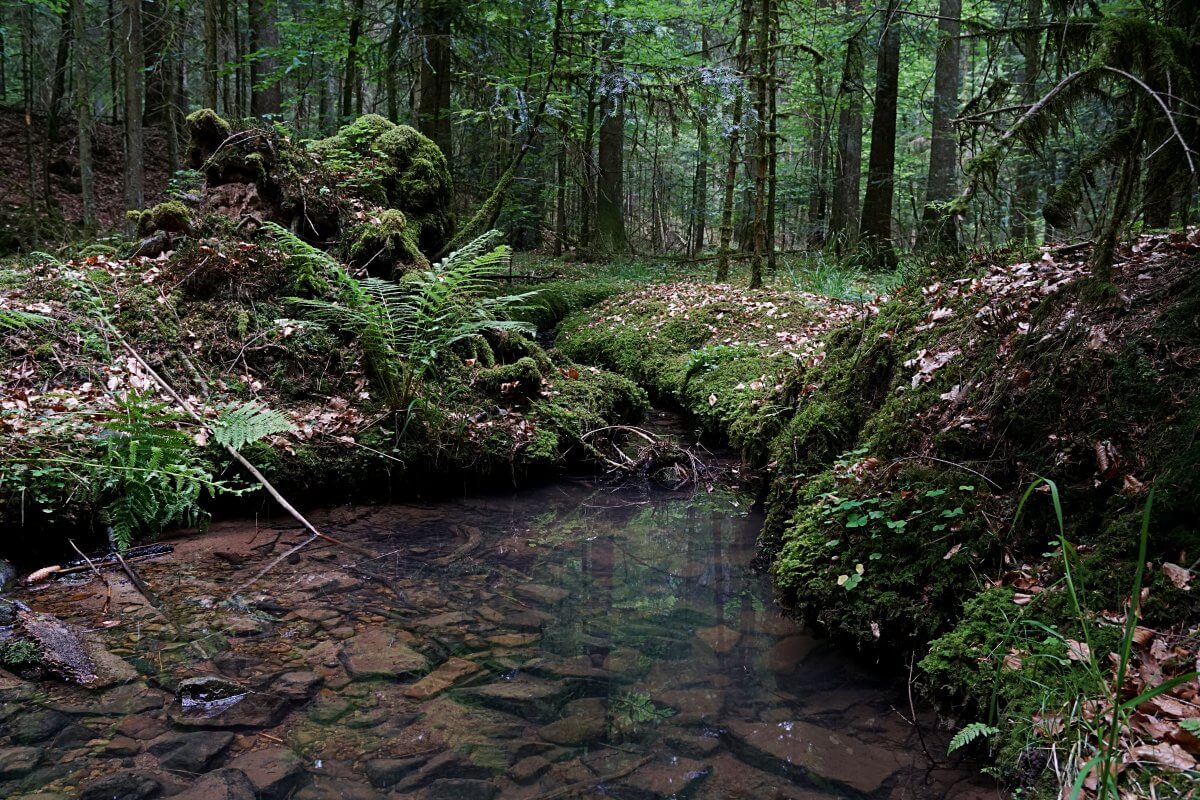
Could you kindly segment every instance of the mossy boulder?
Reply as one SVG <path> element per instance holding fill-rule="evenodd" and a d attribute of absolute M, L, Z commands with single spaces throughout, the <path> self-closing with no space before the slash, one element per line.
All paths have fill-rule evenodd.
<path fill-rule="evenodd" d="M 145 237 L 160 231 L 169 234 L 188 234 L 192 232 L 194 227 L 191 211 L 180 201 L 166 201 L 146 210 L 129 212 L 130 216 L 136 223 L 138 235 Z"/>
<path fill-rule="evenodd" d="M 387 209 L 376 219 L 363 224 L 353 230 L 347 258 L 352 266 L 365 269 L 372 276 L 392 278 L 415 269 L 428 269 L 429 261 L 419 248 L 416 239 L 418 231 L 408 221 L 403 212 L 396 209 Z"/>
<path fill-rule="evenodd" d="M 185 118 L 185 131 L 188 143 L 187 147 L 188 165 L 194 169 L 200 169 L 208 158 L 228 139 L 232 132 L 232 127 L 211 108 L 196 110 Z"/>

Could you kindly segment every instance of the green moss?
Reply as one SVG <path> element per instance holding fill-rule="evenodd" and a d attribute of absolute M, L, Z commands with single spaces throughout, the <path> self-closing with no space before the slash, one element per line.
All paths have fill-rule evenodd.
<path fill-rule="evenodd" d="M 475 386 L 490 395 L 526 398 L 535 397 L 540 392 L 543 381 L 543 374 L 539 369 L 537 361 L 533 357 L 525 356 L 510 364 L 505 364 L 480 370 L 475 380 Z"/>
<path fill-rule="evenodd" d="M 166 201 L 144 211 L 130 213 L 136 216 L 137 232 L 139 236 L 148 236 L 159 231 L 170 233 L 187 233 L 193 230 L 193 222 L 191 212 L 181 201 Z"/>
<path fill-rule="evenodd" d="M 378 223 L 370 222 L 362 224 L 353 230 L 350 236 L 352 243 L 349 248 L 349 260 L 352 265 L 367 269 L 369 274 L 393 278 L 408 271 L 429 269 L 429 260 L 421 253 L 416 240 L 420 228 L 414 230 L 403 213 L 396 209 L 387 209 L 380 214 Z"/>
<path fill-rule="evenodd" d="M 208 158 L 230 137 L 232 130 L 230 124 L 218 115 L 213 109 L 207 108 L 195 111 L 185 118 L 185 128 L 187 139 L 188 164 L 194 169 L 200 169 Z"/>

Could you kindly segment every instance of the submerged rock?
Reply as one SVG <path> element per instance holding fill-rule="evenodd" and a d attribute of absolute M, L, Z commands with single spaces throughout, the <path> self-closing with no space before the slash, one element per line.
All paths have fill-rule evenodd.
<path fill-rule="evenodd" d="M 725 625 L 719 625 L 711 627 L 698 629 L 696 633 L 697 637 L 716 653 L 723 654 L 730 652 L 736 647 L 741 638 L 741 634 Z"/>
<path fill-rule="evenodd" d="M 290 795 L 303 778 L 305 773 L 301 760 L 292 751 L 282 747 L 273 747 L 241 754 L 228 765 L 243 772 L 253 786 L 257 797 L 261 800 L 282 800 Z"/>
<path fill-rule="evenodd" d="M 287 699 L 273 693 L 252 690 L 221 678 L 207 676 L 187 679 L 180 683 L 175 700 L 167 711 L 175 722 L 184 726 L 210 728 L 226 728 L 247 727 L 252 728 L 271 727 L 279 723 L 289 711 Z"/>
<path fill-rule="evenodd" d="M 0 749 L 0 779 L 19 777 L 28 773 L 33 770 L 40 760 L 43 752 L 42 748 L 28 746 L 30 747 L 14 747 Z"/>
<path fill-rule="evenodd" d="M 79 800 L 113 800 L 117 797 L 121 800 L 148 800 L 159 795 L 162 788 L 160 781 L 154 776 L 144 771 L 129 770 L 108 775 L 99 778 L 85 785 L 78 794 Z"/>
<path fill-rule="evenodd" d="M 463 679 L 477 672 L 481 669 L 480 665 L 472 661 L 452 657 L 438 667 L 432 672 L 404 690 L 404 694 L 415 699 L 426 699 L 434 696 L 450 688 Z"/>
<path fill-rule="evenodd" d="M 498 788 L 489 781 L 478 779 L 450 778 L 443 778 L 432 782 L 426 791 L 425 798 L 429 800 L 492 800 L 498 792 Z"/>
<path fill-rule="evenodd" d="M 552 718 L 568 691 L 562 684 L 519 676 L 511 680 L 505 680 L 475 688 L 461 690 L 464 698 L 470 699 L 492 708 L 530 718 Z"/>
<path fill-rule="evenodd" d="M 672 756 L 653 761 L 620 780 L 621 789 L 617 795 L 632 800 L 685 800 L 693 795 L 712 771 L 704 762 L 686 758 Z"/>
<path fill-rule="evenodd" d="M 395 635 L 384 629 L 370 629 L 345 641 L 339 657 L 349 676 L 357 680 L 375 678 L 395 678 L 423 671 L 428 667 L 427 658 L 397 639 Z"/>
<path fill-rule="evenodd" d="M 126 662 L 108 651 L 97 638 L 51 614 L 22 609 L 18 611 L 17 618 L 20 627 L 39 648 L 43 662 L 53 671 L 65 679 L 90 688 L 104 688 L 133 680 L 138 676 L 136 670 Z"/>
<path fill-rule="evenodd" d="M 168 733 L 149 742 L 146 749 L 150 753 L 158 757 L 161 765 L 168 770 L 190 773 L 198 773 L 213 765 L 233 742 L 233 733 L 213 731 L 199 731 L 201 732 Z"/>
<path fill-rule="evenodd" d="M 174 796 L 174 800 L 255 800 L 256 796 L 255 787 L 244 773 L 236 769 L 226 768 L 204 775 L 188 789 Z"/>

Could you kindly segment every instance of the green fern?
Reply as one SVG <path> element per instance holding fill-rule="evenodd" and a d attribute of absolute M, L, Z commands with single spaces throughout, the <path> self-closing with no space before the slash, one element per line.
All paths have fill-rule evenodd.
<path fill-rule="evenodd" d="M 354 336 L 362 347 L 371 378 L 386 402 L 396 408 L 404 407 L 415 396 L 439 359 L 453 344 L 486 330 L 534 331 L 531 324 L 509 319 L 509 313 L 532 298 L 536 292 L 496 297 L 488 295 L 512 254 L 509 248 L 498 243 L 502 234 L 491 230 L 426 271 L 409 274 L 401 284 L 370 277 L 358 282 L 338 267 L 341 292 L 336 302 L 293 297 L 312 321 Z"/>
<path fill-rule="evenodd" d="M 980 738 L 985 738 L 999 733 L 999 729 L 982 722 L 975 722 L 965 726 L 952 738 L 948 748 L 948 753 L 952 753 Z"/>
<path fill-rule="evenodd" d="M 274 434 L 289 432 L 296 428 L 288 417 L 280 412 L 267 408 L 254 400 L 240 405 L 231 404 L 222 409 L 213 427 L 214 437 L 218 443 L 236 449 Z"/>
<path fill-rule="evenodd" d="M 26 329 L 49 322 L 50 318 L 40 314 L 17 310 L 6 310 L 0 309 L 0 332 Z"/>

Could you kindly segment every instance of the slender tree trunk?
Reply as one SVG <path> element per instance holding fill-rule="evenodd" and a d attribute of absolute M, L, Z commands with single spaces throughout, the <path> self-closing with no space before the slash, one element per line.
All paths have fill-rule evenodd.
<path fill-rule="evenodd" d="M 230 23 L 229 0 L 218 0 L 221 37 L 220 54 L 218 58 L 218 63 L 221 67 L 220 82 L 223 107 L 222 111 L 226 114 L 237 114 L 235 97 L 231 85 L 230 74 L 224 67 L 226 63 L 236 57 L 231 48 L 230 36 L 236 37 L 236 31 Z"/>
<path fill-rule="evenodd" d="M 453 10 L 450 3 L 445 0 L 421 0 L 420 39 L 422 49 L 418 75 L 417 128 L 436 143 L 449 160 L 452 154 L 451 127 L 451 21 Z"/>
<path fill-rule="evenodd" d="M 567 140 L 566 126 L 564 125 L 561 144 L 558 150 L 556 161 L 556 194 L 554 250 L 555 256 L 561 256 L 564 251 L 564 241 L 567 235 L 567 208 L 566 204 L 567 182 Z"/>
<path fill-rule="evenodd" d="M 1023 154 L 1017 164 L 1016 211 L 1012 224 L 1012 238 L 1020 243 L 1034 240 L 1036 233 L 1034 221 L 1039 217 L 1038 172 L 1032 154 Z M 1038 77 L 1041 67 L 1041 34 L 1037 27 L 1041 22 L 1042 12 L 1042 0 L 1027 0 L 1026 11 L 1026 31 L 1018 36 L 1018 42 L 1023 55 L 1020 95 L 1024 104 L 1031 106 L 1039 100 Z"/>
<path fill-rule="evenodd" d="M 582 188 L 579 241 L 583 247 L 594 244 L 593 220 L 595 216 L 597 173 L 598 172 L 594 157 L 595 150 L 593 146 L 595 141 L 596 129 L 595 118 L 598 107 L 595 97 L 598 81 L 594 72 L 590 77 L 585 102 L 586 106 L 584 136 L 582 148 L 583 176 L 583 190 Z"/>
<path fill-rule="evenodd" d="M 770 6 L 772 27 L 769 41 L 772 46 L 768 61 L 769 67 L 767 77 L 768 107 L 767 135 L 768 139 L 767 166 L 767 190 L 765 228 L 766 266 L 768 272 L 773 274 L 777 268 L 776 239 L 776 217 L 778 150 L 778 111 L 777 107 L 778 77 L 779 10 L 775 0 L 771 0 Z M 820 204 L 820 215 L 824 216 L 824 170 L 822 157 L 821 167 L 818 171 L 818 182 L 821 199 Z"/>
<path fill-rule="evenodd" d="M 852 36 L 846 43 L 846 52 L 839 94 L 837 148 L 830 227 L 836 252 L 840 254 L 856 247 L 859 231 L 860 192 L 862 164 L 863 73 L 864 69 L 862 46 L 859 36 Z"/>
<path fill-rule="evenodd" d="M 939 0 L 939 45 L 936 57 L 932 133 L 925 205 L 923 211 L 918 245 L 947 251 L 956 249 L 958 244 L 955 215 L 947 204 L 958 195 L 957 164 L 957 143 L 952 121 L 957 113 L 961 75 L 960 66 L 961 56 L 959 39 L 961 8 L 961 0 Z"/>
<path fill-rule="evenodd" d="M 141 0 L 125 0 L 122 31 L 125 47 L 125 165 L 124 183 L 126 207 L 141 210 L 144 206 L 144 148 L 143 125 L 144 85 L 144 59 L 142 37 Z"/>
<path fill-rule="evenodd" d="M 868 263 L 876 269 L 893 269 L 897 261 L 892 241 L 892 218 L 894 183 L 900 42 L 900 18 L 897 0 L 891 0 L 884 18 L 878 53 L 874 112 L 872 119 L 872 142 L 868 167 L 868 177 L 862 216 L 862 237 Z"/>
<path fill-rule="evenodd" d="M 249 0 L 248 7 L 251 59 L 250 68 L 251 116 L 279 115 L 282 107 L 281 86 L 273 77 L 278 68 L 278 56 L 273 52 L 279 46 L 276 0 Z"/>
<path fill-rule="evenodd" d="M 398 62 L 402 28 L 403 0 L 395 0 L 385 51 L 384 79 L 388 119 L 395 123 L 400 122 L 400 101 L 397 75 L 399 67 Z"/>
<path fill-rule="evenodd" d="M 340 114 L 343 121 L 347 121 L 353 116 L 354 104 L 360 78 L 358 65 L 359 57 L 359 42 L 363 20 L 364 8 L 364 0 L 354 0 L 349 26 L 347 54 L 341 100 Z"/>
<path fill-rule="evenodd" d="M 701 252 L 704 247 L 708 209 L 708 163 L 710 156 L 707 110 L 701 107 L 696 118 L 698 144 L 697 161 L 695 169 L 692 198 L 692 223 L 689 239 L 689 253 L 694 254 Z"/>
<path fill-rule="evenodd" d="M 605 35 L 601 65 L 602 73 L 599 135 L 596 216 L 597 242 L 601 251 L 609 255 L 625 253 L 629 248 L 624 211 L 624 137 L 625 103 L 622 73 L 623 44 L 620 34 L 611 29 L 618 24 L 609 17 L 605 26 L 611 28 Z"/>
<path fill-rule="evenodd" d="M 718 282 L 728 281 L 729 276 L 729 254 L 733 233 L 733 218 L 737 168 L 739 160 L 739 141 L 741 132 L 743 95 L 740 87 L 736 87 L 732 110 L 731 127 L 724 180 L 722 214 L 719 235 L 718 263 L 715 277 Z M 752 0 L 741 0 L 737 63 L 739 71 L 744 75 L 747 67 L 747 58 L 752 17 Z"/>
<path fill-rule="evenodd" d="M 220 14 L 217 0 L 204 0 L 203 9 L 203 34 L 204 44 L 203 83 L 203 103 L 214 111 L 218 111 L 219 89 L 218 75 L 219 67 Z"/>
<path fill-rule="evenodd" d="M 172 14 L 169 1 L 164 0 L 143 0 L 141 8 L 144 67 L 142 104 L 145 125 L 162 126 L 169 120 L 171 43 L 170 39 Z"/>
<path fill-rule="evenodd" d="M 167 150 L 168 170 L 172 175 L 181 168 L 182 161 L 179 136 L 182 125 L 182 111 L 185 106 L 184 89 L 184 54 L 183 41 L 186 29 L 186 16 L 182 4 L 168 7 L 169 20 L 168 37 L 168 49 L 164 57 L 164 62 L 167 84 L 165 131 Z"/>
<path fill-rule="evenodd" d="M 753 289 L 762 287 L 765 260 L 766 238 L 766 198 L 768 163 L 767 126 L 770 47 L 771 0 L 762 0 L 759 7 L 758 28 L 756 38 L 756 56 L 757 66 L 755 78 L 756 99 L 755 104 L 756 153 L 754 160 L 754 201 L 752 238 L 753 248 L 749 287 Z"/>
<path fill-rule="evenodd" d="M 40 211 L 49 201 L 49 197 L 43 197 L 39 203 L 35 153 L 34 114 L 33 62 L 35 49 L 34 41 L 35 13 L 34 4 L 30 3 L 26 6 L 25 25 L 22 34 L 21 50 L 22 58 L 22 92 L 24 116 L 24 135 L 28 208 L 31 213 L 26 215 L 29 227 L 28 239 L 34 248 L 39 247 L 41 234 L 39 220 Z"/>
<path fill-rule="evenodd" d="M 65 94 L 66 80 L 69 67 L 68 60 L 73 38 L 70 5 L 62 10 L 60 20 L 60 33 L 58 38 L 47 124 L 47 143 L 52 144 L 58 141 L 63 98 Z M 46 147 L 47 163 L 50 150 Z"/>
<path fill-rule="evenodd" d="M 88 40 L 86 32 L 86 0 L 72 0 L 70 10 L 72 31 L 76 43 L 74 57 L 74 72 L 79 162 L 82 203 L 82 226 L 88 233 L 96 228 L 96 208 L 92 151 L 92 116 L 91 65 L 88 60 L 86 44 Z"/>
<path fill-rule="evenodd" d="M 107 19 L 108 53 L 110 88 L 110 121 L 115 126 L 119 121 L 119 112 L 122 78 L 119 74 L 121 58 L 117 43 L 117 29 L 119 16 L 113 0 L 106 0 Z"/>

